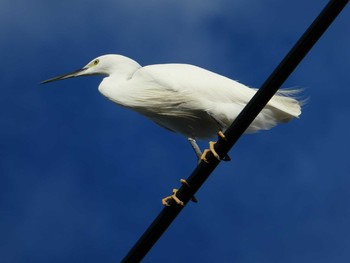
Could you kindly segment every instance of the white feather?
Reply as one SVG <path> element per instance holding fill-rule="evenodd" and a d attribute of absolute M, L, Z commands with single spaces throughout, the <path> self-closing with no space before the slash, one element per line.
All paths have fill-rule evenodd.
<path fill-rule="evenodd" d="M 250 88 L 238 82 L 201 68 L 185 64 L 165 64 L 140 67 L 136 62 L 129 60 L 134 66 L 129 78 L 119 74 L 112 74 L 103 80 L 99 88 L 101 93 L 114 102 L 128 108 L 132 109 L 149 118 L 161 126 L 190 138 L 211 138 L 220 130 L 224 131 L 234 120 L 255 93 L 256 89 Z M 271 100 L 250 126 L 246 132 L 252 132 L 269 129 L 281 122 L 287 122 L 301 114 L 301 103 L 292 96 L 298 91 L 294 90 L 279 91 Z"/>

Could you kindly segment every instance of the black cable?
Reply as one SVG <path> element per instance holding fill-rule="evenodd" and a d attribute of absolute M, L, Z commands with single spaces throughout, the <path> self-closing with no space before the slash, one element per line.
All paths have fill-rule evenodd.
<path fill-rule="evenodd" d="M 225 135 L 227 140 L 219 139 L 215 146 L 216 152 L 221 156 L 225 156 L 227 153 L 240 137 L 259 113 L 273 96 L 284 82 L 338 15 L 348 2 L 348 0 L 331 0 L 282 61 L 238 116 L 230 127 L 226 130 Z M 171 202 L 171 206 L 164 208 L 121 262 L 126 263 L 133 263 L 140 262 L 153 246 L 184 207 Z M 211 153 L 206 154 L 209 163 L 201 162 L 187 179 L 189 186 L 183 185 L 177 193 L 177 197 L 186 204 L 190 201 L 195 192 L 200 188 L 219 163 L 219 162 Z"/>

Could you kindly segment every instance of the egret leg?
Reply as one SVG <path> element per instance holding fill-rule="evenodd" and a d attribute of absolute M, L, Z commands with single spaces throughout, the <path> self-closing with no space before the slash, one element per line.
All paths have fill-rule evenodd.
<path fill-rule="evenodd" d="M 197 156 L 198 160 L 201 160 L 202 153 L 199 147 L 196 142 L 196 140 L 192 138 L 188 138 L 188 140 L 190 143 Z"/>

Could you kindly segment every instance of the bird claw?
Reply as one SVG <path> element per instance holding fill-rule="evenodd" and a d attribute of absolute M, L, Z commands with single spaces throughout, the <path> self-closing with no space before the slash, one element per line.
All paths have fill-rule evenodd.
<path fill-rule="evenodd" d="M 217 134 L 219 135 L 217 136 L 223 139 L 223 140 L 227 141 L 227 139 L 223 132 L 221 131 L 220 130 Z"/>
<path fill-rule="evenodd" d="M 177 204 L 181 206 L 184 206 L 184 202 L 179 199 L 176 195 L 178 191 L 178 189 L 173 189 L 173 194 L 170 196 L 166 197 L 162 199 L 162 203 L 163 205 L 168 207 L 171 206 L 168 202 L 168 201 L 172 200 Z M 190 185 L 188 183 L 185 179 L 180 179 L 181 184 L 186 185 L 189 189 L 190 187 Z M 197 203 L 198 201 L 193 195 L 191 198 L 191 201 Z"/>
<path fill-rule="evenodd" d="M 206 158 L 206 154 L 209 152 L 211 152 L 217 160 L 221 161 L 230 161 L 231 159 L 227 154 L 222 158 L 218 155 L 214 147 L 214 146 L 216 142 L 210 141 L 209 144 L 209 149 L 205 149 L 200 159 L 207 163 L 209 163 L 207 159 Z M 220 131 L 218 133 L 219 137 L 225 140 L 226 140 L 226 138 L 224 134 Z"/>
<path fill-rule="evenodd" d="M 176 194 L 178 191 L 178 189 L 173 189 L 173 194 L 170 196 L 166 197 L 162 199 L 162 204 L 165 206 L 169 207 L 171 205 L 167 202 L 171 200 L 172 200 L 176 203 L 181 206 L 184 206 L 184 204 L 176 195 Z"/>
<path fill-rule="evenodd" d="M 209 149 L 205 149 L 203 152 L 202 157 L 201 155 L 201 160 L 202 160 L 207 163 L 209 163 L 207 159 L 206 158 L 207 153 L 210 152 L 214 155 L 214 157 L 220 161 L 221 159 L 219 155 L 217 153 L 214 147 L 215 143 L 216 142 L 210 141 L 209 144 Z"/>

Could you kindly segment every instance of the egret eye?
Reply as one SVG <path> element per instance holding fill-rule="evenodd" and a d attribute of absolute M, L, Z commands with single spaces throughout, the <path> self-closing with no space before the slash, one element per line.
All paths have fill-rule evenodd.
<path fill-rule="evenodd" d="M 99 63 L 99 59 L 95 59 L 97 60 L 94 60 L 93 65 L 97 65 Z"/>

